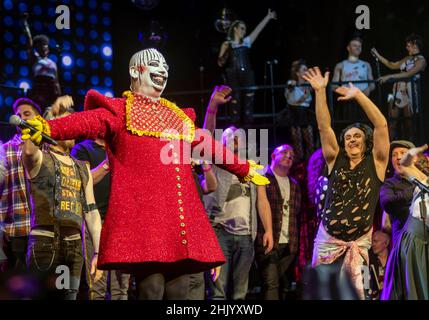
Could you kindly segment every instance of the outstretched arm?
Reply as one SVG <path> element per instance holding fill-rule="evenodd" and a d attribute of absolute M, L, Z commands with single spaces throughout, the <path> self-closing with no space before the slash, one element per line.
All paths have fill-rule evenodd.
<path fill-rule="evenodd" d="M 337 100 L 348 100 L 355 99 L 361 107 L 374 127 L 373 140 L 373 149 L 372 153 L 375 161 L 377 173 L 380 180 L 383 181 L 385 176 L 385 171 L 387 167 L 389 156 L 390 143 L 387 122 L 387 120 L 378 108 L 364 93 L 350 83 L 350 87 L 340 87 L 335 91 L 342 96 Z"/>
<path fill-rule="evenodd" d="M 111 111 L 103 108 L 99 108 L 97 109 L 75 113 L 65 117 L 46 121 L 42 119 L 35 119 L 27 121 L 31 126 L 38 127 L 43 126 L 43 132 L 54 139 L 61 140 L 86 139 L 94 140 L 99 137 L 104 138 L 112 135 L 120 129 L 121 123 L 120 117 L 116 115 Z M 40 143 L 40 139 L 36 140 L 33 134 L 31 140 L 37 144 Z"/>
<path fill-rule="evenodd" d="M 399 61 L 393 62 L 392 62 L 388 60 L 380 54 L 378 52 L 375 48 L 371 48 L 371 53 L 377 57 L 380 62 L 388 68 L 392 70 L 399 70 L 401 65 L 401 64 L 405 62 L 407 58 L 405 58 Z"/>
<path fill-rule="evenodd" d="M 391 79 L 396 79 L 396 80 L 400 79 L 404 79 L 412 77 L 417 74 L 425 70 L 427 64 L 425 58 L 417 60 L 415 66 L 411 69 L 407 71 L 394 74 L 388 75 L 382 77 L 381 76 L 379 80 L 382 84 L 390 80 Z"/>
<path fill-rule="evenodd" d="M 253 44 L 255 40 L 256 40 L 260 33 L 265 27 L 271 19 L 275 19 L 277 18 L 276 13 L 275 11 L 271 11 L 271 9 L 269 9 L 267 14 L 264 18 L 251 33 L 249 36 L 250 39 L 252 44 Z"/>
<path fill-rule="evenodd" d="M 22 152 L 22 158 L 23 164 L 27 174 L 28 178 L 32 179 L 38 174 L 42 163 L 43 155 L 39 147 L 34 144 L 32 140 L 33 138 L 37 140 L 41 139 L 41 132 L 43 130 L 41 126 L 35 128 L 41 130 L 32 136 L 31 135 L 30 129 L 23 129 L 21 133 L 21 138 L 24 142 Z M 39 115 L 36 119 L 41 117 Z"/>
<path fill-rule="evenodd" d="M 223 104 L 228 103 L 231 99 L 230 92 L 231 94 L 232 89 L 226 86 L 221 85 L 215 87 L 213 92 L 206 112 L 204 124 L 202 128 L 208 130 L 212 135 L 216 127 L 216 116 L 219 106 Z"/>
<path fill-rule="evenodd" d="M 91 262 L 91 275 L 95 275 L 95 282 L 101 277 L 102 273 L 97 270 L 96 265 L 97 267 L 100 238 L 101 230 L 102 226 L 101 222 L 101 218 L 98 210 L 95 206 L 95 199 L 93 191 L 93 182 L 89 166 L 87 167 L 89 178 L 88 182 L 85 188 L 85 195 L 87 204 L 90 209 L 85 215 L 85 221 L 88 228 L 88 231 L 91 238 L 94 250 L 94 256 Z"/>
<path fill-rule="evenodd" d="M 320 135 L 323 155 L 328 166 L 329 172 L 330 173 L 332 169 L 339 152 L 339 146 L 334 132 L 331 126 L 331 117 L 327 103 L 326 90 L 329 80 L 329 72 L 326 72 L 324 77 L 322 76 L 319 67 L 311 68 L 305 73 L 304 79 L 309 82 L 316 93 L 316 117 Z"/>

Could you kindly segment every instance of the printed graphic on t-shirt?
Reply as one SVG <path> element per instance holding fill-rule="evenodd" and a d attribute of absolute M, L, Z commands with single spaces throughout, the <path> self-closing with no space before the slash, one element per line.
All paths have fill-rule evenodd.
<path fill-rule="evenodd" d="M 80 201 L 81 180 L 78 177 L 76 171 L 74 167 L 60 165 L 61 175 L 61 179 L 60 183 L 61 189 L 61 196 L 59 204 L 59 214 L 62 216 L 67 216 L 73 214 L 81 216 L 82 214 L 82 205 Z"/>

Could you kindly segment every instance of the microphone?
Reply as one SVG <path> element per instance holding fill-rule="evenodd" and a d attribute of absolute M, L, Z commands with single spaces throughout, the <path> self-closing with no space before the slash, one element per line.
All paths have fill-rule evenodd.
<path fill-rule="evenodd" d="M 429 187 L 424 184 L 419 180 L 415 177 L 413 176 L 409 176 L 408 178 L 408 182 L 409 181 L 418 187 L 425 193 L 429 194 Z"/>
<path fill-rule="evenodd" d="M 9 120 L 9 123 L 16 126 L 20 127 L 22 129 L 30 129 L 31 132 L 34 133 L 38 132 L 38 130 L 16 115 L 12 115 Z M 55 146 L 59 143 L 56 141 L 49 136 L 44 133 L 42 133 L 42 141 Z"/>

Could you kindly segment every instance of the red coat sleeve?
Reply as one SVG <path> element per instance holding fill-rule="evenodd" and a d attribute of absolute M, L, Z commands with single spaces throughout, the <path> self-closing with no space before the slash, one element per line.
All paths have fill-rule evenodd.
<path fill-rule="evenodd" d="M 87 139 L 106 138 L 111 137 L 120 129 L 123 124 L 122 120 L 124 116 L 124 104 L 123 99 L 116 99 L 108 98 L 91 89 L 87 94 L 85 100 L 85 111 L 75 113 L 66 117 L 48 121 L 50 128 L 52 138 L 59 140 L 82 139 Z"/>
<path fill-rule="evenodd" d="M 248 162 L 242 159 L 239 160 L 237 156 L 220 142 L 214 139 L 211 134 L 207 131 L 196 127 L 196 139 L 193 140 L 192 147 L 193 149 L 199 146 L 203 152 L 199 155 L 202 157 L 209 158 L 214 164 L 223 169 L 235 175 L 240 178 L 244 178 L 248 175 L 250 167 Z M 191 108 L 183 109 L 183 110 L 190 119 L 195 122 L 196 116 L 194 109 Z M 205 150 L 210 150 L 210 154 L 205 154 Z"/>

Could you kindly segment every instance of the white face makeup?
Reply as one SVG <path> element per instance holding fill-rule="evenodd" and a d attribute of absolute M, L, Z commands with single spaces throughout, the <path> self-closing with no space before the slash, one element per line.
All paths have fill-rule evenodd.
<path fill-rule="evenodd" d="M 133 91 L 141 93 L 154 98 L 159 98 L 166 86 L 168 78 L 168 66 L 165 59 L 161 53 L 155 49 L 146 49 L 134 54 L 130 61 L 130 74 L 134 82 Z"/>

